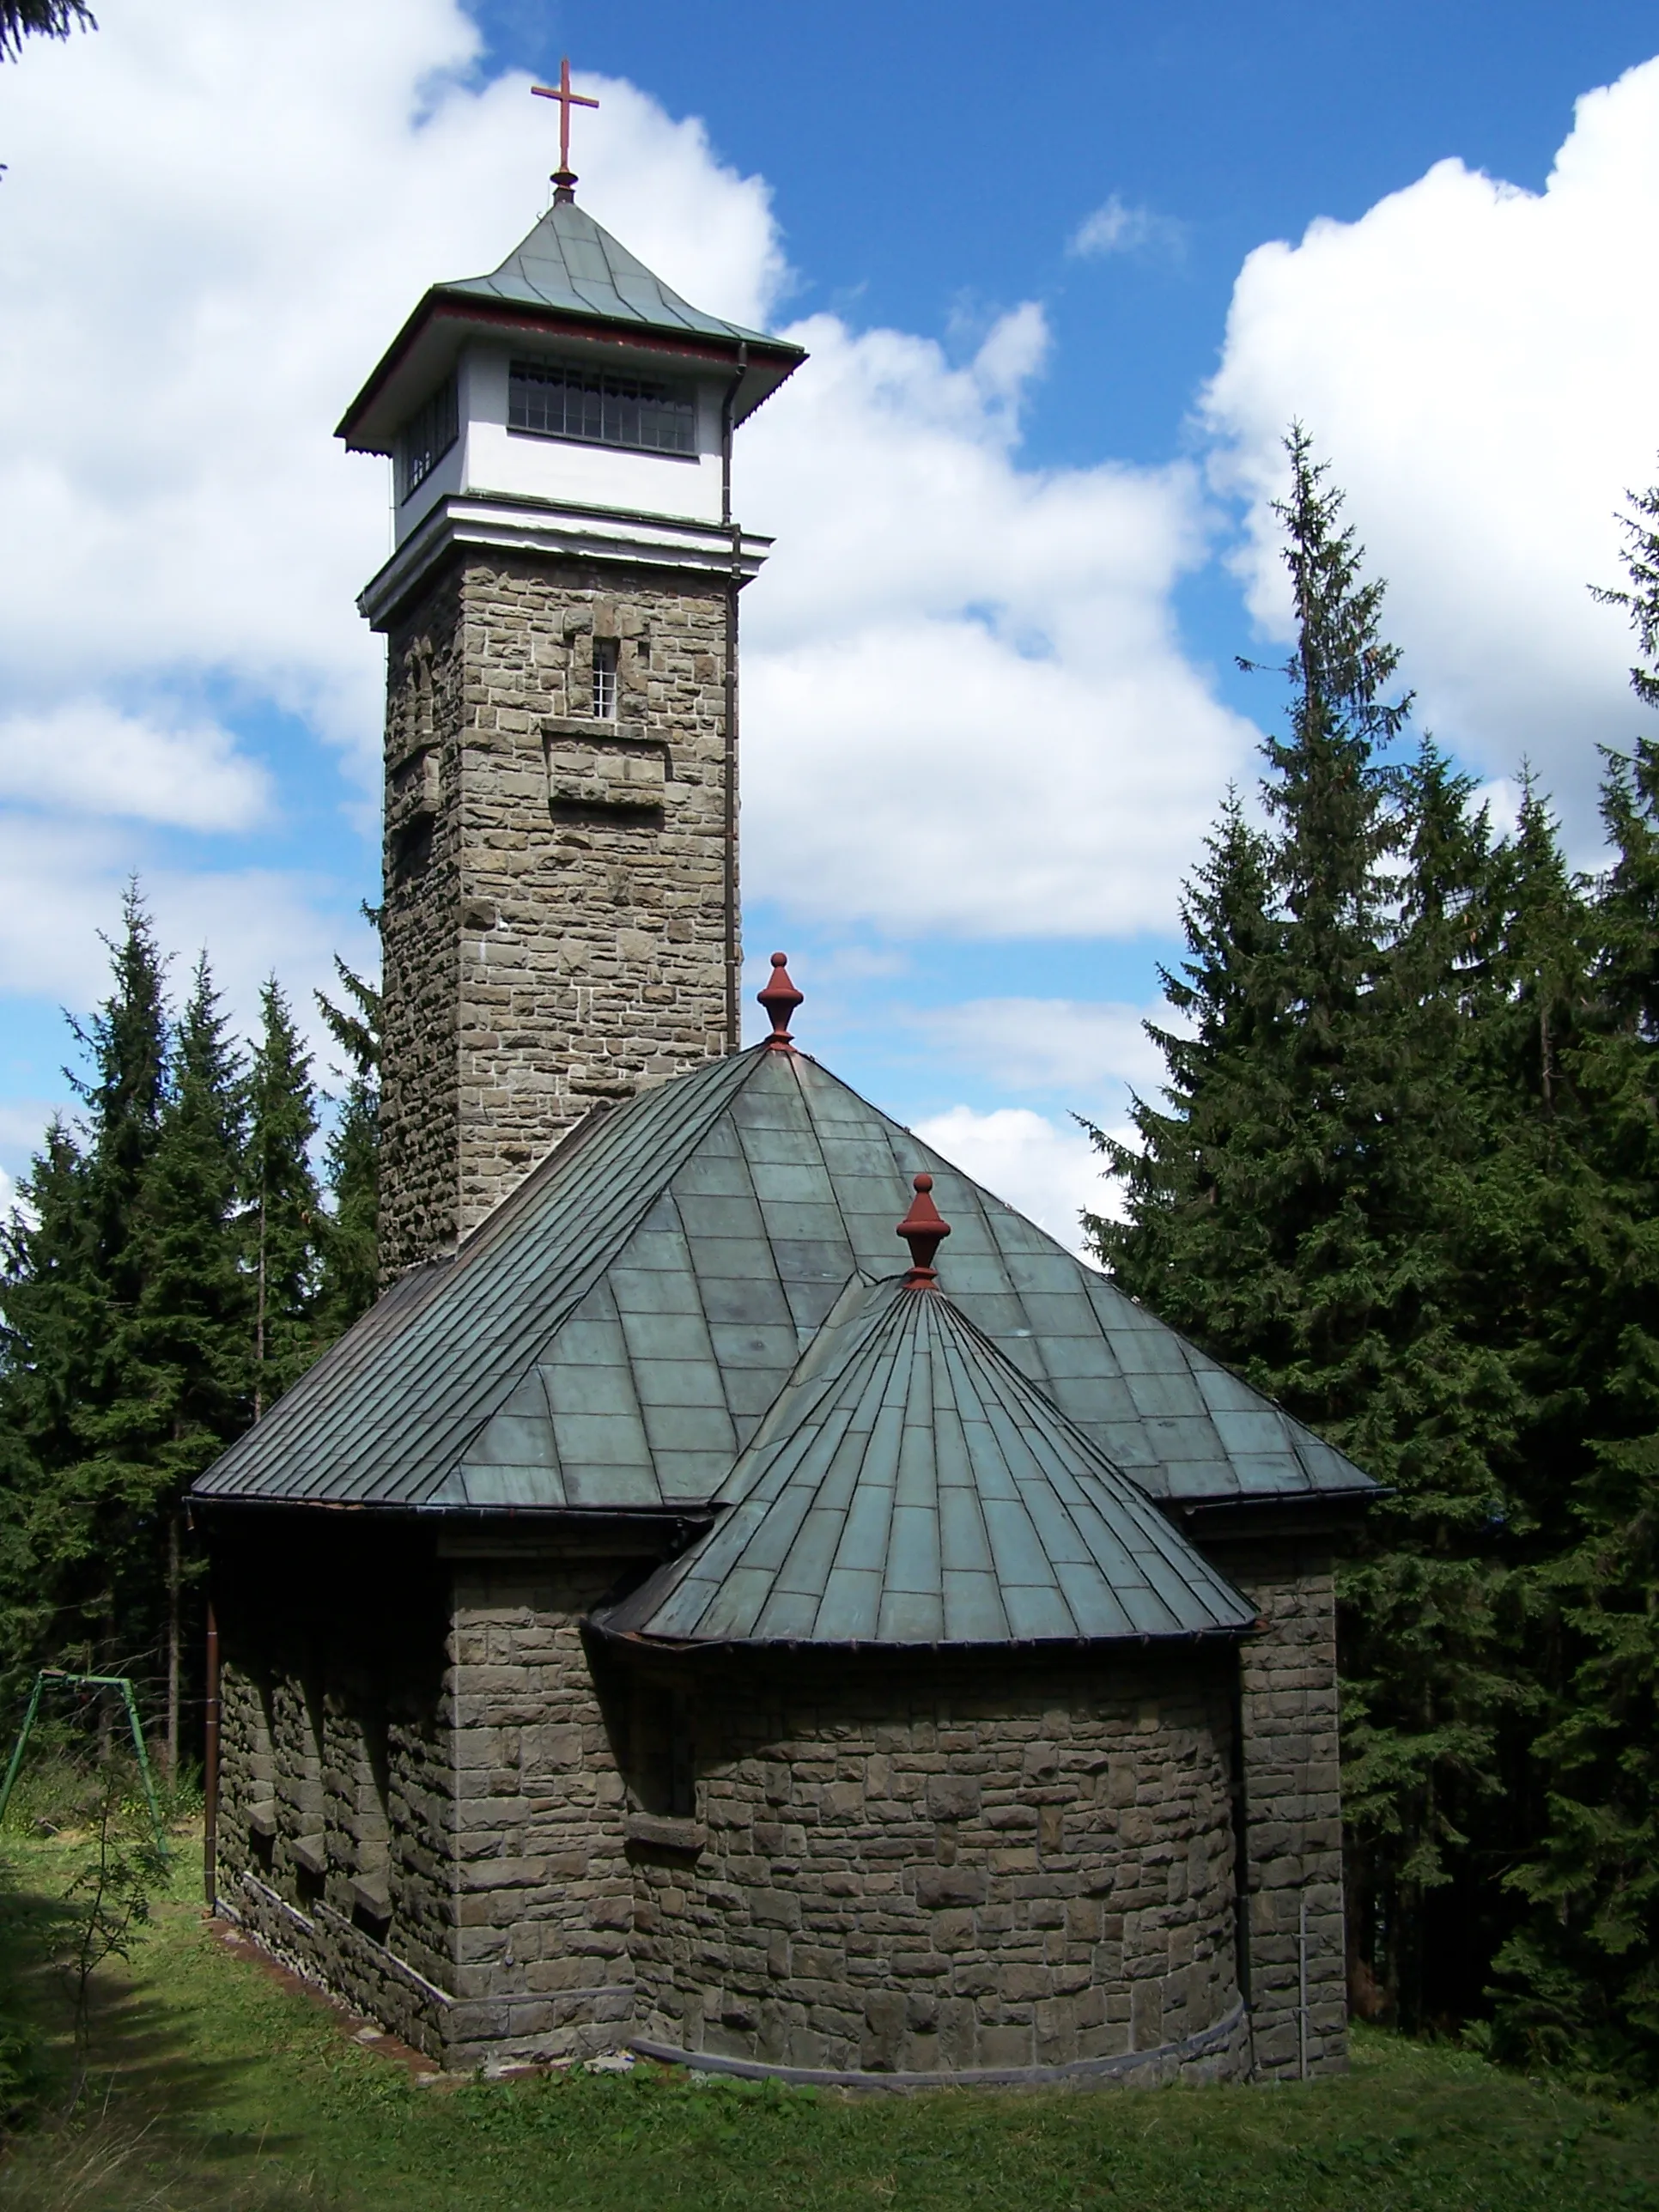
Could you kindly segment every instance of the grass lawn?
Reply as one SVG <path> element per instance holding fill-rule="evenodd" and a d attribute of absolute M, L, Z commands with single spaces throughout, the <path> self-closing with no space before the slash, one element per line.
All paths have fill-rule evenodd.
<path fill-rule="evenodd" d="M 268 2212 L 306 2205 L 363 2212 L 643 2212 L 648 2208 L 917 2212 L 1487 2212 L 1659 2210 L 1659 2109 L 1614 2106 L 1498 2072 L 1473 2055 L 1361 2033 L 1350 2078 L 1309 2087 L 863 2097 L 736 2084 L 641 2067 L 629 2075 L 556 2075 L 518 2084 L 421 2088 L 401 2065 L 356 2045 L 338 2015 L 217 1942 L 192 1899 L 196 1856 L 184 1844 L 175 1887 L 130 1968 L 106 1971 L 82 2115 L 24 2132 L 0 2171 L 3 2212 L 101 2212 L 107 2207 Z M 65 1873 L 63 1850 L 7 1839 L 10 1893 L 0 1893 L 0 1977 L 58 2027 L 54 2064 L 70 2063 L 56 1978 L 40 1969 Z"/>

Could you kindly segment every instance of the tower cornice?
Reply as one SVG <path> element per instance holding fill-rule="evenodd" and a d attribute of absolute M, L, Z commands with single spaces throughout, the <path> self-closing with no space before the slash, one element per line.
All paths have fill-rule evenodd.
<path fill-rule="evenodd" d="M 468 548 L 618 565 L 633 569 L 689 571 L 745 584 L 758 573 L 773 544 L 772 538 L 718 524 L 665 515 L 501 495 L 464 492 L 441 498 L 359 594 L 358 609 L 377 632 L 388 629 L 400 607 L 453 550 Z"/>

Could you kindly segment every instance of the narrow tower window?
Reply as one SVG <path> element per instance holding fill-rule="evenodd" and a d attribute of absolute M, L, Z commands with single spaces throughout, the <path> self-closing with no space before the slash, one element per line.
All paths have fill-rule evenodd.
<path fill-rule="evenodd" d="M 457 382 L 452 374 L 406 423 L 397 441 L 399 501 L 406 501 L 455 442 L 459 433 Z"/>
<path fill-rule="evenodd" d="M 612 639 L 596 638 L 593 641 L 592 678 L 592 714 L 596 719 L 614 720 L 617 714 L 617 680 L 618 653 L 617 641 Z"/>

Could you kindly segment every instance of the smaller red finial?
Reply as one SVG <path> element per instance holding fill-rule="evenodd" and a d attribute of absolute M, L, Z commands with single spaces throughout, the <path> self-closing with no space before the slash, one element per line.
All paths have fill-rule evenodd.
<path fill-rule="evenodd" d="M 933 1178 L 927 1173 L 918 1173 L 914 1179 L 915 1199 L 896 1234 L 909 1243 L 912 1263 L 903 1279 L 906 1286 L 922 1286 L 937 1283 L 938 1276 L 933 1263 L 940 1243 L 951 1233 L 950 1225 L 943 1220 L 931 1195 Z"/>
<path fill-rule="evenodd" d="M 804 994 L 793 984 L 787 969 L 787 955 L 777 951 L 771 956 L 772 974 L 766 986 L 757 995 L 759 1003 L 765 1008 L 772 1023 L 773 1033 L 766 1042 L 768 1048 L 787 1051 L 793 1048 L 788 1022 L 795 1008 L 804 1002 Z"/>

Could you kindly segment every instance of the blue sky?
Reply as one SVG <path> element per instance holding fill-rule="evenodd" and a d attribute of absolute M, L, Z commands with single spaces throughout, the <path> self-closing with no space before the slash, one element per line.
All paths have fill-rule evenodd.
<path fill-rule="evenodd" d="M 62 1006 L 88 1004 L 121 877 L 139 872 L 181 954 L 204 934 L 239 1009 L 272 963 L 305 999 L 336 949 L 362 957 L 356 902 L 375 890 L 374 667 L 349 599 L 376 560 L 385 487 L 325 442 L 340 405 L 424 283 L 501 258 L 540 207 L 552 118 L 522 87 L 567 52 L 606 105 L 576 125 L 583 200 L 629 245 L 699 303 L 803 329 L 814 362 L 748 433 L 738 488 L 745 517 L 781 540 L 745 610 L 746 941 L 755 957 L 785 944 L 809 999 L 798 1032 L 851 1079 L 1061 1230 L 1086 1186 L 1072 1110 L 1112 1121 L 1151 1068 L 1134 1024 L 1173 948 L 1174 887 L 1277 696 L 1233 667 L 1279 623 L 1267 516 L 1279 430 L 1304 414 L 1382 571 L 1426 719 L 1498 798 L 1524 752 L 1557 793 L 1579 856 L 1593 858 L 1595 744 L 1629 742 L 1623 635 L 1581 592 L 1617 566 L 1612 507 L 1659 447 L 1643 270 L 1659 204 L 1652 11 L 1604 6 L 484 6 L 468 22 L 451 0 L 368 0 L 349 18 L 301 0 L 276 37 L 226 0 L 112 0 L 97 37 L 31 52 L 1 81 L 0 494 L 15 526 L 0 554 L 0 1168 L 17 1174 L 61 1082 Z"/>

